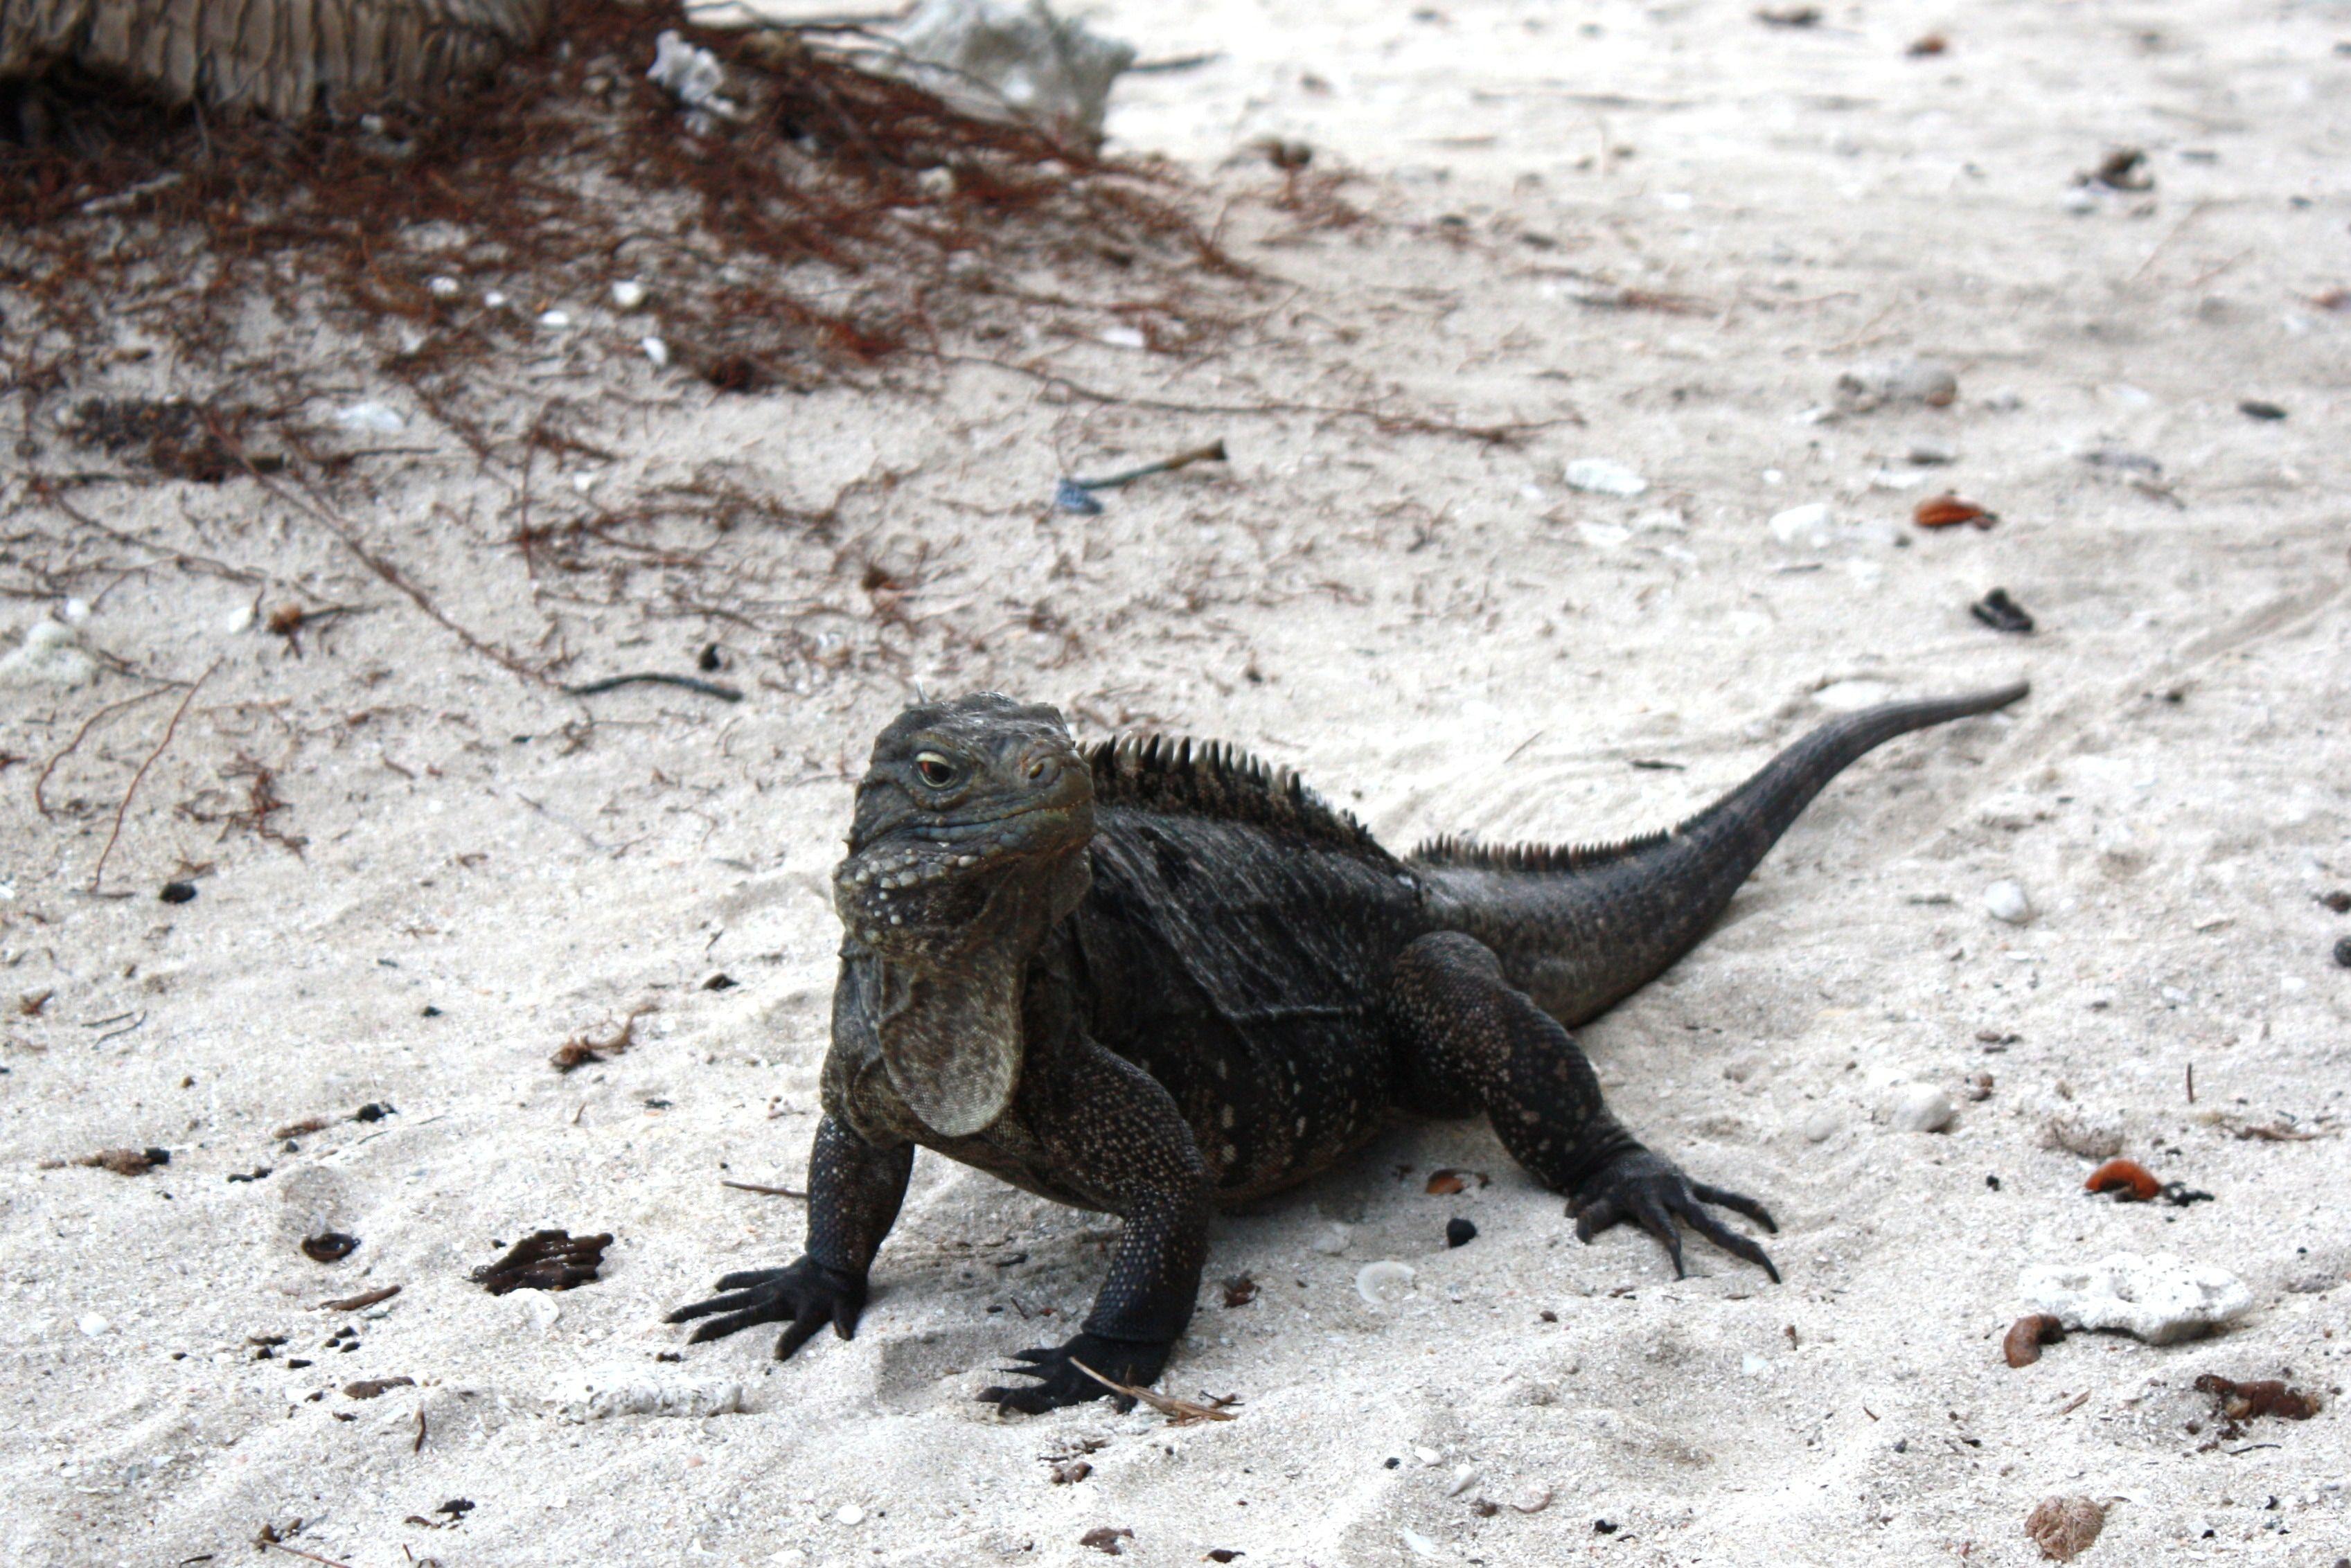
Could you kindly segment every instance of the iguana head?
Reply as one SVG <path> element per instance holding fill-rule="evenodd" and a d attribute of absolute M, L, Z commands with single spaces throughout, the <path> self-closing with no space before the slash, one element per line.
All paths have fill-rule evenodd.
<path fill-rule="evenodd" d="M 852 941 L 883 962 L 883 1017 L 875 1020 L 889 1076 L 917 1115 L 944 1133 L 975 1132 L 1001 1111 L 1019 1072 L 1019 976 L 1051 926 L 1076 907 L 1090 883 L 1086 847 L 1093 833 L 1093 779 L 1056 710 L 987 694 L 909 707 L 881 733 L 858 792 L 847 854 L 834 873 L 834 904 Z"/>

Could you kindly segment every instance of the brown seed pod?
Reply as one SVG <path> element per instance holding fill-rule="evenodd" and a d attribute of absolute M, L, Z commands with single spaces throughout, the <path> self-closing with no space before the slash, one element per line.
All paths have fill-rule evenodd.
<path fill-rule="evenodd" d="M 2150 1201 L 2162 1191 L 2161 1183 L 2141 1165 L 2128 1159 L 2116 1158 L 2107 1161 L 2092 1173 L 2085 1183 L 2085 1189 L 2093 1193 L 2117 1192 L 2124 1201 Z"/>
<path fill-rule="evenodd" d="M 1999 520 L 1997 515 L 1979 504 L 1950 494 L 1923 499 L 1914 510 L 1913 519 L 1916 526 L 1928 529 L 1938 529 L 1970 523 L 1981 529 L 1989 529 Z"/>
<path fill-rule="evenodd" d="M 2027 1314 L 2017 1320 L 2007 1332 L 2003 1339 L 2003 1355 L 2010 1368 L 2022 1368 L 2039 1361 L 2043 1344 L 2058 1343 L 2065 1336 L 2062 1321 L 2052 1314 Z"/>

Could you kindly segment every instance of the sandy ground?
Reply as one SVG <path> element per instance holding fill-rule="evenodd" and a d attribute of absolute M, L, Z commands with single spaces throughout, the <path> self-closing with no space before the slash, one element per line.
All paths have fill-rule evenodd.
<path fill-rule="evenodd" d="M 363 571 L 319 523 L 249 484 L 83 491 L 127 547 L 87 578 L 85 640 L 143 671 L 205 681 L 126 813 L 97 897 L 91 870 L 175 697 L 107 716 L 33 800 L 36 775 L 130 680 L 0 696 L 0 1560 L 39 1566 L 246 1561 L 262 1527 L 348 1565 L 1093 1563 L 1100 1528 L 1135 1563 L 1268 1565 L 2038 1562 L 2022 1521 L 2052 1493 L 2112 1504 L 2089 1563 L 2330 1564 L 2351 1547 L 2340 1388 L 2351 1337 L 2351 1213 L 2342 1190 L 2348 920 L 2314 897 L 2346 883 L 2347 316 L 2311 301 L 2351 282 L 2351 13 L 2339 5 L 1836 5 L 1811 29 L 1766 27 L 1740 5 L 1121 4 L 1101 16 L 1158 57 L 1222 49 L 1212 64 L 1122 85 L 1113 136 L 1177 155 L 1231 202 L 1230 242 L 1270 276 L 1246 349 L 1182 362 L 1093 343 L 1021 344 L 1039 364 L 1166 403 L 1353 402 L 1548 424 L 1509 444 L 1377 429 L 1358 419 L 1091 404 L 974 367 L 931 396 L 721 397 L 615 355 L 590 375 L 637 399 L 601 430 L 621 458 L 539 475 L 541 517 L 724 465 L 743 486 L 810 507 L 883 470 L 828 528 L 745 526 L 712 558 L 533 581 L 504 537 L 517 500 L 413 410 L 416 457 L 346 518 L 479 643 L 574 654 L 569 676 L 672 668 L 717 642 L 741 706 L 645 687 L 580 703 L 515 677 Z M 1233 1421 L 1179 1427 L 1103 1406 L 1003 1421 L 970 1398 L 1005 1353 L 1067 1333 L 1102 1272 L 1106 1227 L 925 1156 L 858 1337 L 772 1364 L 765 1333 L 693 1349 L 658 1318 L 723 1272 L 794 1255 L 798 1206 L 719 1184 L 796 1185 L 812 1126 L 835 931 L 825 881 L 869 737 L 914 691 L 998 687 L 1063 705 L 1088 733 L 1139 725 L 1228 738 L 1301 772 L 1399 847 L 1435 831 L 1557 841 L 1653 826 L 1716 794 L 1837 704 L 2022 676 L 2022 708 L 1889 747 L 1828 792 L 1692 958 L 1585 1035 L 1621 1115 L 1698 1174 L 1771 1200 L 1784 1286 L 1698 1247 L 1685 1281 L 1636 1234 L 1587 1246 L 1477 1124 L 1403 1129 L 1343 1172 L 1219 1225 L 1203 1308 L 1163 1387 L 1238 1397 Z M 2163 1249 L 2239 1274 L 2258 1303 L 2235 1333 L 2171 1348 L 2077 1335 L 2020 1372 L 1999 1357 L 2022 1266 Z M 466 1271 L 539 1225 L 616 1236 L 596 1285 L 491 1298 Z M 2085 1197 L 2086 1160 L 2043 1141 L 2057 1114 L 2119 1126 L 2128 1153 L 2215 1197 L 2187 1209 Z M 1263 134 L 1307 140 L 1378 223 L 1307 230 L 1264 203 Z M 1123 492 L 1094 520 L 1044 514 L 1052 479 L 1224 436 L 1234 462 Z M 1841 370 L 1909 353 L 1956 368 L 1958 402 L 1823 419 Z M 2291 1376 L 2328 1407 L 2221 1442 L 2195 1376 Z M 253 624 L 256 590 L 203 561 L 364 609 L 288 643 Z M 743 1414 L 581 1419 L 588 1387 L 726 1392 Z M 2065 208 L 2073 176 L 2124 143 L 2147 149 L 2154 189 Z M 1910 507 L 1948 486 L 1998 510 L 1998 528 L 1918 533 Z M 549 1052 L 646 1007 L 625 1054 L 559 1076 Z M 1961 1102 L 1948 1133 L 1896 1131 L 1885 1106 L 1915 1082 Z M 43 1163 L 120 1145 L 168 1147 L 170 1166 L 139 1177 Z M 1648 477 L 1631 500 L 1570 492 L 1562 465 L 1592 456 Z M 1966 606 L 2000 584 L 2041 621 L 2029 640 L 1986 631 Z M 1353 1277 L 1380 1258 L 1417 1270 L 1411 1295 L 1374 1310 Z M 204 366 L 152 363 L 121 385 L 201 391 Z M 2019 880 L 2039 917 L 1992 923 L 1982 891 Z M 1782 541 L 1767 519 L 1818 501 L 1829 533 Z M 361 1239 L 332 1265 L 296 1249 L 322 1227 Z M 1437 1166 L 1492 1173 L 1458 1197 L 1422 1191 Z M 353 1318 L 319 1303 L 393 1283 L 400 1295 Z M 256 769 L 286 806 L 252 831 Z M 1248 1272 L 1260 1292 L 1231 1309 L 1213 1280 Z"/>

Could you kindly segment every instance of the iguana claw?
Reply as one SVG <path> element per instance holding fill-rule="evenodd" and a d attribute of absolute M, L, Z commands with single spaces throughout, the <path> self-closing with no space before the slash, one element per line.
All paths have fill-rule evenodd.
<path fill-rule="evenodd" d="M 675 1323 L 708 1316 L 687 1343 L 713 1340 L 761 1322 L 780 1322 L 789 1324 L 776 1346 L 775 1359 L 788 1359 L 830 1321 L 839 1338 L 851 1339 L 866 1298 L 865 1281 L 804 1257 L 783 1268 L 731 1273 L 716 1281 L 721 1295 L 672 1311 L 664 1321 Z"/>
<path fill-rule="evenodd" d="M 1132 1407 L 1133 1397 L 1116 1394 L 1073 1364 L 1081 1362 L 1112 1382 L 1145 1388 L 1157 1378 L 1173 1346 L 1168 1343 L 1116 1341 L 1090 1333 L 1081 1333 L 1061 1346 L 1035 1348 L 1016 1353 L 1013 1359 L 1025 1364 L 999 1369 L 1005 1374 L 1038 1378 L 1038 1385 L 1019 1387 L 990 1386 L 977 1396 L 1008 1410 L 1035 1414 L 1109 1396 L 1122 1412 Z"/>
<path fill-rule="evenodd" d="M 1778 1227 L 1761 1203 L 1739 1193 L 1690 1181 L 1672 1161 L 1643 1148 L 1618 1156 L 1578 1186 L 1570 1206 L 1579 1239 L 1587 1242 L 1618 1222 L 1630 1219 L 1659 1240 L 1671 1257 L 1677 1278 L 1686 1275 L 1677 1218 L 1737 1258 L 1759 1265 L 1776 1284 L 1782 1277 L 1768 1255 L 1758 1243 L 1727 1228 L 1701 1205 L 1712 1204 L 1737 1211 L 1775 1234 Z"/>

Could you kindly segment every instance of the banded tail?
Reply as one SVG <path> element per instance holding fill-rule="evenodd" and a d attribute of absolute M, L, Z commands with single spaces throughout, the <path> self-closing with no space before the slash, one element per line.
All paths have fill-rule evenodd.
<path fill-rule="evenodd" d="M 1834 718 L 1790 747 L 1740 787 L 1670 831 L 1592 847 L 1489 847 L 1453 839 L 1433 840 L 1406 859 L 1431 886 L 1444 925 L 1479 939 L 1498 955 L 1510 979 L 1569 1028 L 1591 1019 L 1662 973 L 1699 941 L 1780 837 L 1832 778 L 1875 747 L 1902 734 L 2004 707 L 2027 695 L 2029 685 L 2020 684 L 1955 698 L 1887 704 Z"/>

